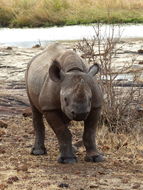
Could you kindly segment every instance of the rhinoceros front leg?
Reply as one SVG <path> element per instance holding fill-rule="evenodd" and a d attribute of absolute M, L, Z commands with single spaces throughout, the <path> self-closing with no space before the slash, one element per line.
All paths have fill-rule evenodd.
<path fill-rule="evenodd" d="M 63 164 L 70 163 L 75 163 L 77 160 L 73 152 L 72 143 L 72 136 L 69 129 L 67 127 L 68 123 L 64 121 L 64 119 L 62 117 L 62 113 L 59 111 L 48 111 L 50 112 L 46 112 L 45 116 L 48 123 L 51 127 L 55 133 L 57 137 L 59 143 L 60 155 L 59 159 L 58 160 L 59 163 L 65 163 Z"/>
<path fill-rule="evenodd" d="M 84 123 L 84 127 L 83 142 L 86 149 L 86 152 L 85 161 L 90 162 L 102 162 L 104 160 L 102 155 L 100 154 L 99 153 L 96 147 L 96 138 L 95 140 L 96 134 L 96 129 L 97 125 L 100 115 L 101 109 L 99 108 L 94 109 L 96 110 L 91 111 L 91 112 L 87 119 Z"/>
<path fill-rule="evenodd" d="M 36 137 L 35 140 L 34 147 L 32 149 L 31 154 L 36 155 L 42 155 L 47 153 L 46 150 L 46 149 L 44 145 L 45 133 L 45 129 L 43 121 L 43 115 L 32 105 L 31 104 L 32 111 L 32 115 L 33 125 L 35 132 Z"/>

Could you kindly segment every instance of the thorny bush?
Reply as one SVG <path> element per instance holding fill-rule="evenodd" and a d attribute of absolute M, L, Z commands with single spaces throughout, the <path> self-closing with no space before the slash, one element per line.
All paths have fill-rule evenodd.
<path fill-rule="evenodd" d="M 84 39 L 76 44 L 76 48 L 81 54 L 82 58 L 86 60 L 89 64 L 93 64 L 97 63 L 100 64 L 101 71 L 98 77 L 98 80 L 101 85 L 103 91 L 104 97 L 104 102 L 102 112 L 101 122 L 108 126 L 110 131 L 119 133 L 122 132 L 132 132 L 135 130 L 141 130 L 141 122 L 142 118 L 140 116 L 140 112 L 142 113 L 141 107 L 141 103 L 143 102 L 142 88 L 142 84 L 138 83 L 138 77 L 136 77 L 137 73 L 138 72 L 132 71 L 133 81 L 129 83 L 129 82 L 118 80 L 118 76 L 122 74 L 127 73 L 132 67 L 136 59 L 133 56 L 131 63 L 126 63 L 121 69 L 117 71 L 113 65 L 114 59 L 118 52 L 121 47 L 119 47 L 120 42 L 121 38 L 120 26 L 116 32 L 114 24 L 111 28 L 105 28 L 103 33 L 102 24 L 97 24 L 97 28 L 93 27 L 95 34 L 93 38 L 89 40 L 90 39 Z"/>

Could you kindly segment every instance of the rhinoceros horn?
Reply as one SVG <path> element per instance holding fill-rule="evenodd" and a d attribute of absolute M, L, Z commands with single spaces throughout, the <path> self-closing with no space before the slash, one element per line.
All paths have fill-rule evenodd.
<path fill-rule="evenodd" d="M 79 100 L 85 96 L 85 87 L 84 80 L 83 79 L 79 79 L 81 80 L 76 84 L 75 89 L 74 91 L 76 96 Z"/>

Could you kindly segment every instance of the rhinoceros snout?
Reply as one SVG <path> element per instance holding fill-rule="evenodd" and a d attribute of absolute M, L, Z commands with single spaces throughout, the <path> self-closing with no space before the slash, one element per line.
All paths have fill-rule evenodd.
<path fill-rule="evenodd" d="M 71 111 L 72 117 L 72 119 L 77 121 L 81 121 L 86 119 L 89 113 L 89 112 L 76 113 L 75 111 Z"/>

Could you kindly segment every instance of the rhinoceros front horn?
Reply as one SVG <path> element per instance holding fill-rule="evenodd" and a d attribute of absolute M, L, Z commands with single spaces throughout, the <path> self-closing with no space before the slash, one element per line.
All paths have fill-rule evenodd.
<path fill-rule="evenodd" d="M 84 80 L 82 78 L 80 81 L 80 84 L 84 84 Z"/>
<path fill-rule="evenodd" d="M 49 69 L 49 73 L 50 79 L 54 81 L 55 82 L 61 82 L 64 78 L 65 75 L 62 69 L 61 68 L 61 67 L 58 61 L 54 60 Z"/>

